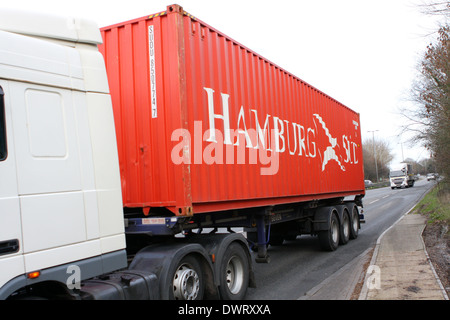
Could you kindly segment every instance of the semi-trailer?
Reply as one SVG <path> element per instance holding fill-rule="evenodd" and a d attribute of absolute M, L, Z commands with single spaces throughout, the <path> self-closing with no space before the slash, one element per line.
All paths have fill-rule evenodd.
<path fill-rule="evenodd" d="M 169 5 L 165 11 L 99 29 L 93 21 L 0 9 L 0 299 L 244 299 L 248 286 L 255 286 L 252 262 L 269 262 L 268 245 L 277 245 L 303 234 L 317 235 L 322 248 L 331 251 L 357 237 L 363 216 L 360 210 L 365 192 L 359 114 L 175 5 Z"/>

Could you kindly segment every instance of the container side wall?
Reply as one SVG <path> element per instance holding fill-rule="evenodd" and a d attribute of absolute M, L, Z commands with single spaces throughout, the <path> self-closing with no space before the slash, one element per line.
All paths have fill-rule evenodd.
<path fill-rule="evenodd" d="M 198 123 L 203 136 L 197 150 L 199 162 L 192 165 L 192 195 L 195 212 L 215 210 L 221 208 L 247 207 L 281 201 L 290 202 L 364 193 L 359 115 L 328 96 L 201 22 L 185 17 L 185 40 L 189 131 L 194 133 L 194 123 Z M 259 151 L 269 151 L 269 164 L 263 164 Z M 262 169 L 269 169 L 271 165 L 275 168 L 265 176 Z M 217 131 L 214 140 L 208 131 L 213 128 Z M 272 139 L 267 139 L 265 129 L 272 132 Z M 231 129 L 236 135 L 227 136 L 227 128 Z M 256 154 L 256 162 L 252 162 L 252 152 Z M 274 162 L 278 156 L 278 171 Z"/>
<path fill-rule="evenodd" d="M 192 208 L 195 213 L 235 209 L 364 194 L 362 152 L 359 115 L 303 81 L 190 15 L 174 12 L 144 18 L 102 29 L 104 44 L 100 46 L 106 62 L 113 105 L 118 142 L 124 204 L 128 207 L 165 207 L 177 214 L 190 214 Z"/>

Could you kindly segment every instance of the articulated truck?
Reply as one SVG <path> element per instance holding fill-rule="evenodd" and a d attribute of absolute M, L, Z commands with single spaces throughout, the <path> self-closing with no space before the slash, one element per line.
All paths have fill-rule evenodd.
<path fill-rule="evenodd" d="M 0 10 L 0 299 L 81 299 L 89 300 L 152 299 L 190 300 L 199 299 L 244 299 L 248 288 L 256 285 L 253 269 L 254 263 L 269 263 L 270 245 L 279 245 L 300 235 L 316 235 L 322 248 L 331 252 L 357 237 L 363 217 L 361 209 L 365 192 L 359 114 L 188 13 L 177 5 L 169 5 L 166 11 L 99 29 L 94 22 L 78 18 L 57 17 L 45 14 Z"/>
<path fill-rule="evenodd" d="M 391 168 L 389 176 L 391 189 L 400 188 L 404 188 L 413 187 L 415 182 L 415 176 L 412 169 L 412 165 L 407 163 L 401 163 Z"/>

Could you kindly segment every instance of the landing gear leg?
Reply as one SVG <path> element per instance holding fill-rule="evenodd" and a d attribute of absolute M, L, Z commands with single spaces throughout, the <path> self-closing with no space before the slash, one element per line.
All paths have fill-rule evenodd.
<path fill-rule="evenodd" d="M 255 260 L 258 263 L 268 263 L 270 262 L 270 258 L 267 253 L 267 248 L 268 240 L 265 223 L 265 215 L 263 214 L 259 214 L 256 216 L 257 238 L 257 256 Z"/>

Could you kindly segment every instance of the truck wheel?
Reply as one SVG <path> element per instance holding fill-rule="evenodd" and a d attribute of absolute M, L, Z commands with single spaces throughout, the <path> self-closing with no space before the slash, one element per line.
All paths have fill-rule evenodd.
<path fill-rule="evenodd" d="M 340 244 L 344 245 L 348 243 L 350 236 L 350 228 L 351 228 L 350 224 L 350 220 L 348 212 L 345 208 L 342 215 L 342 222 L 340 228 Z"/>
<path fill-rule="evenodd" d="M 319 237 L 319 242 L 322 249 L 326 251 L 332 251 L 336 250 L 339 244 L 339 236 L 340 230 L 339 221 L 335 213 L 331 214 L 330 226 L 328 230 L 319 231 L 318 235 Z"/>
<path fill-rule="evenodd" d="M 360 222 L 358 210 L 356 206 L 353 206 L 352 210 L 351 211 L 351 222 L 350 235 L 350 239 L 356 239 L 358 236 L 360 224 Z"/>
<path fill-rule="evenodd" d="M 179 263 L 172 278 L 172 290 L 170 290 L 170 298 L 176 300 L 202 300 L 204 291 L 204 279 L 202 269 L 200 264 L 194 256 L 185 256 Z"/>
<path fill-rule="evenodd" d="M 220 285 L 219 289 L 222 299 L 227 300 L 240 300 L 244 298 L 248 287 L 249 279 L 249 264 L 247 255 L 241 245 L 233 242 L 227 249 L 223 257 L 220 272 Z"/>

